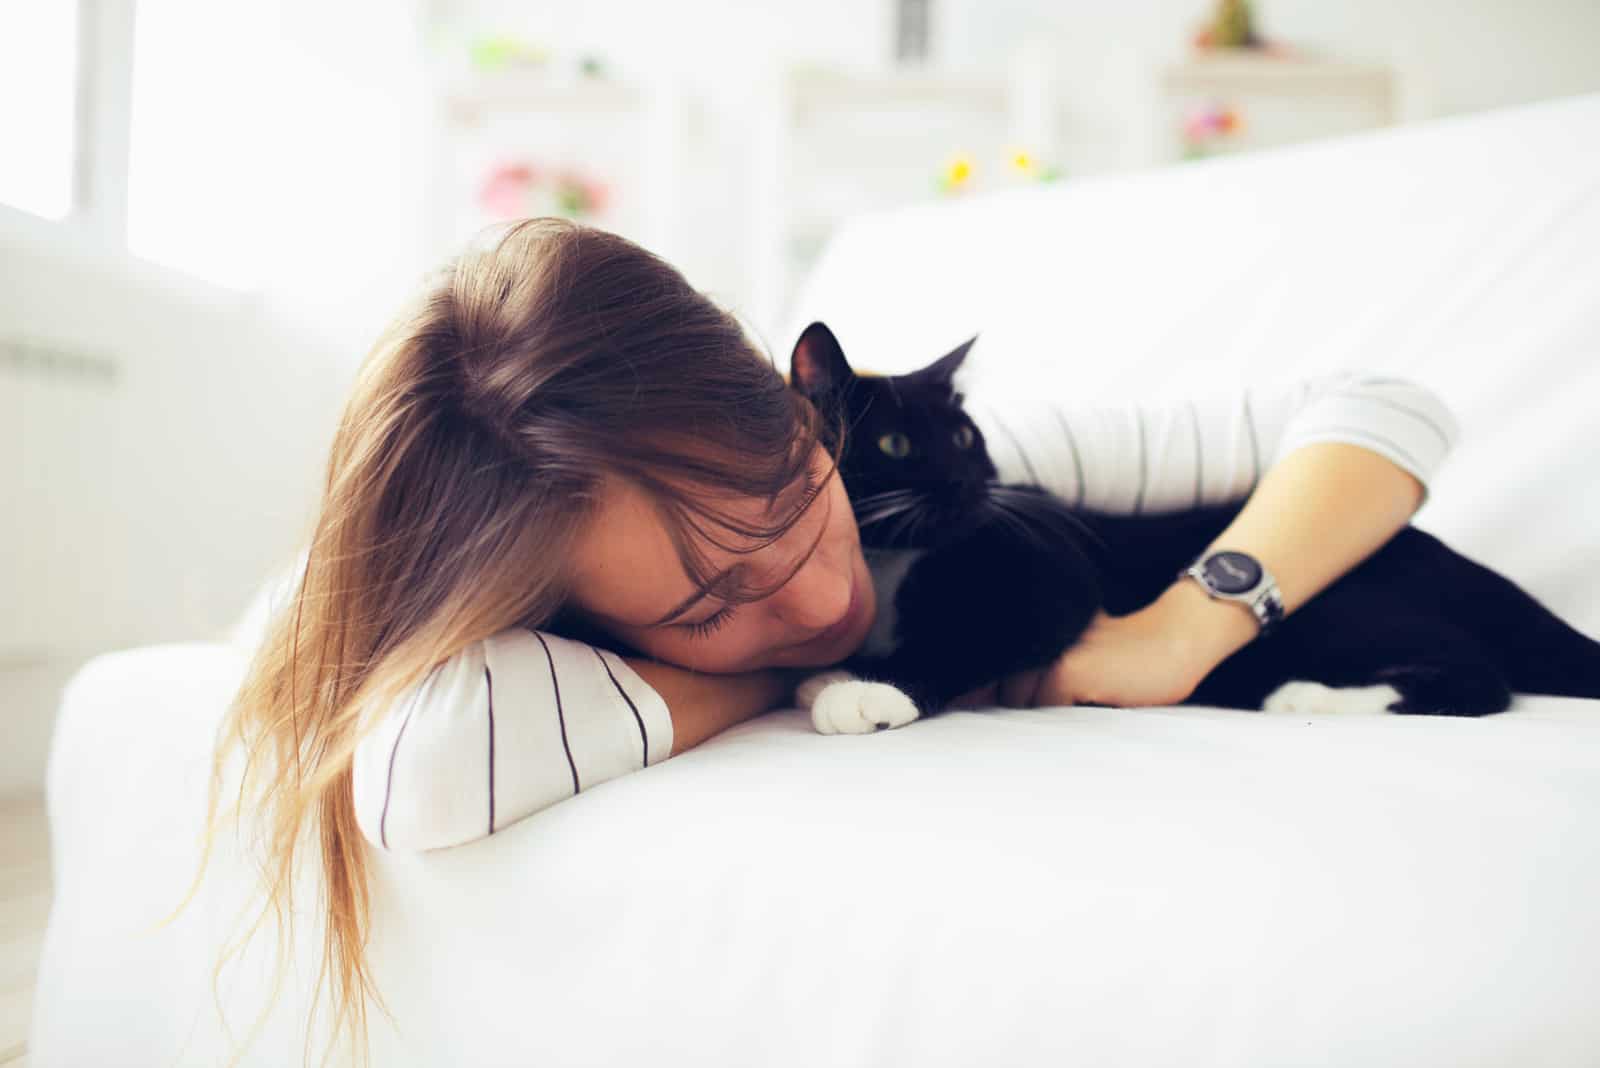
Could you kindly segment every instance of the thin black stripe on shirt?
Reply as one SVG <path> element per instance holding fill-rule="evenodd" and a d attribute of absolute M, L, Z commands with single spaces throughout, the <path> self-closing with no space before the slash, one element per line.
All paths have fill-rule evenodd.
<path fill-rule="evenodd" d="M 386 821 L 391 798 L 395 761 L 401 739 L 420 700 L 421 695 L 427 683 L 427 678 L 421 683 L 414 693 L 405 717 L 397 733 L 391 749 L 387 771 L 385 795 L 380 817 L 380 842 L 384 848 L 388 848 L 386 833 Z"/>
<path fill-rule="evenodd" d="M 574 795 L 580 792 L 581 788 L 578 774 L 569 744 L 558 680 L 552 654 L 543 636 L 534 630 L 534 635 L 544 649 L 549 666 L 552 684 L 557 706 L 558 717 L 563 745 L 571 773 Z"/>
<path fill-rule="evenodd" d="M 1202 496 L 1203 466 L 1203 454 L 1202 437 L 1200 429 L 1198 411 L 1191 401 L 1188 406 L 1191 417 L 1191 423 L 1195 448 L 1194 507 L 1198 508 L 1201 504 Z"/>
<path fill-rule="evenodd" d="M 1261 473 L 1261 464 L 1259 446 L 1253 413 L 1251 408 L 1249 391 L 1247 389 L 1244 394 L 1244 410 L 1247 428 L 1249 432 L 1254 473 L 1253 482 L 1259 484 Z"/>
<path fill-rule="evenodd" d="M 487 698 L 488 736 L 488 832 L 491 836 L 495 831 L 495 740 L 494 697 L 492 675 L 486 658 L 484 670 Z"/>
<path fill-rule="evenodd" d="M 649 766 L 648 751 L 648 736 L 641 716 L 634 702 L 612 672 L 607 661 L 598 648 L 594 648 L 597 657 L 600 661 L 613 685 L 631 710 L 638 725 L 643 749 L 643 766 Z"/>
<path fill-rule="evenodd" d="M 1068 423 L 1058 410 L 1052 410 L 1056 420 L 1060 426 L 1067 440 L 1073 459 L 1077 489 L 1075 507 L 1082 506 L 1085 494 L 1085 480 L 1079 447 Z"/>
<path fill-rule="evenodd" d="M 1141 514 L 1145 495 L 1148 475 L 1148 463 L 1146 435 L 1142 409 L 1134 408 L 1139 441 L 1139 482 L 1133 508 L 1133 515 Z"/>
<path fill-rule="evenodd" d="M 1450 437 L 1438 423 L 1425 413 L 1417 409 L 1384 397 L 1367 394 L 1356 394 L 1341 390 L 1333 395 L 1364 401 L 1372 401 L 1413 416 L 1434 431 L 1447 449 L 1450 445 Z"/>
<path fill-rule="evenodd" d="M 1012 443 L 1035 485 L 1042 485 L 1036 470 L 1023 449 L 1020 441 L 1014 433 L 995 417 L 994 425 L 1001 430 Z"/>

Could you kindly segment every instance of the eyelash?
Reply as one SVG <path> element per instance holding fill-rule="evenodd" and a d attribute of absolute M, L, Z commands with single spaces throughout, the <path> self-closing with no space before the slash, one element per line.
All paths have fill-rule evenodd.
<path fill-rule="evenodd" d="M 698 638 L 705 637 L 721 627 L 733 613 L 733 606 L 724 606 L 711 616 L 701 622 L 684 625 L 691 637 Z"/>
<path fill-rule="evenodd" d="M 683 625 L 692 638 L 702 638 L 718 630 L 733 614 L 734 606 L 728 604 L 709 617 L 699 623 Z M 804 496 L 809 499 L 818 488 L 821 481 L 814 470 L 807 469 Z"/>

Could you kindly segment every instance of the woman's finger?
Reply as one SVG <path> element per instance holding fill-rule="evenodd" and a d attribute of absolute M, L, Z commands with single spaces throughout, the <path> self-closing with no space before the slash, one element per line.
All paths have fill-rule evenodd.
<path fill-rule="evenodd" d="M 992 707 L 998 703 L 999 683 L 990 683 L 962 695 L 951 702 L 951 707 L 957 709 L 979 709 Z"/>
<path fill-rule="evenodd" d="M 1032 707 L 1034 697 L 1043 673 L 1039 670 L 1031 670 L 1013 674 L 1002 681 L 1000 688 L 1000 704 L 1005 707 L 1018 708 Z"/>

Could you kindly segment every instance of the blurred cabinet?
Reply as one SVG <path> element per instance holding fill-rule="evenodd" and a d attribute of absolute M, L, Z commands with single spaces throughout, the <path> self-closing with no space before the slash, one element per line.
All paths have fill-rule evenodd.
<path fill-rule="evenodd" d="M 939 184 L 955 158 L 969 160 L 972 173 L 961 196 L 1033 181 L 1009 165 L 1020 151 L 1044 167 L 1058 165 L 1068 136 L 1047 55 L 1023 51 L 1002 71 L 959 75 L 925 67 L 883 72 L 787 67 L 741 90 L 738 100 L 715 100 L 675 82 L 633 84 L 601 79 L 553 80 L 537 71 L 457 72 L 436 82 L 428 174 L 429 259 L 436 261 L 452 253 L 496 216 L 478 203 L 485 182 L 497 167 L 522 161 L 534 167 L 599 177 L 608 188 L 605 208 L 582 219 L 622 234 L 658 252 L 767 337 L 786 323 L 787 302 L 833 231 L 853 216 L 946 195 Z"/>
<path fill-rule="evenodd" d="M 1223 154 L 1357 132 L 1390 124 L 1397 118 L 1396 79 L 1392 70 L 1382 66 L 1259 54 L 1244 50 L 1199 54 L 1164 70 L 1161 79 L 1166 160 L 1185 156 L 1185 126 L 1200 109 L 1230 111 L 1239 117 L 1237 131 L 1213 139 L 1203 154 Z"/>
<path fill-rule="evenodd" d="M 562 213 L 549 194 L 557 180 L 579 178 L 604 190 L 598 209 L 574 217 L 616 232 L 658 251 L 672 249 L 678 228 L 686 96 L 675 84 L 638 85 L 597 78 L 559 82 L 537 72 L 507 72 L 461 76 L 437 86 L 429 178 L 430 254 L 435 260 L 457 249 L 478 230 L 500 217 L 482 204 L 483 187 L 497 168 L 524 165 L 532 174 L 525 214 Z"/>
<path fill-rule="evenodd" d="M 754 145 L 748 255 L 754 267 L 751 310 L 760 324 L 784 323 L 786 302 L 835 229 L 856 215 L 941 196 L 941 179 L 957 157 L 971 162 L 970 190 L 988 190 L 1026 180 L 1008 172 L 1008 163 L 1019 151 L 1046 165 L 1057 163 L 1061 139 L 1060 114 L 1046 61 L 1024 58 L 995 75 L 950 75 L 921 69 L 881 73 L 795 68 L 773 79 L 765 90 Z"/>

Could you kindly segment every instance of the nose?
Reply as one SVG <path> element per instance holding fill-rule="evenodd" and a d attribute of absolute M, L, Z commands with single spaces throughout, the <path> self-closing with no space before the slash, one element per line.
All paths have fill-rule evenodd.
<path fill-rule="evenodd" d="M 770 596 L 769 603 L 773 611 L 785 622 L 797 628 L 820 631 L 839 621 L 850 608 L 852 574 L 848 558 L 837 562 L 827 559 L 820 548 L 783 587 Z"/>

